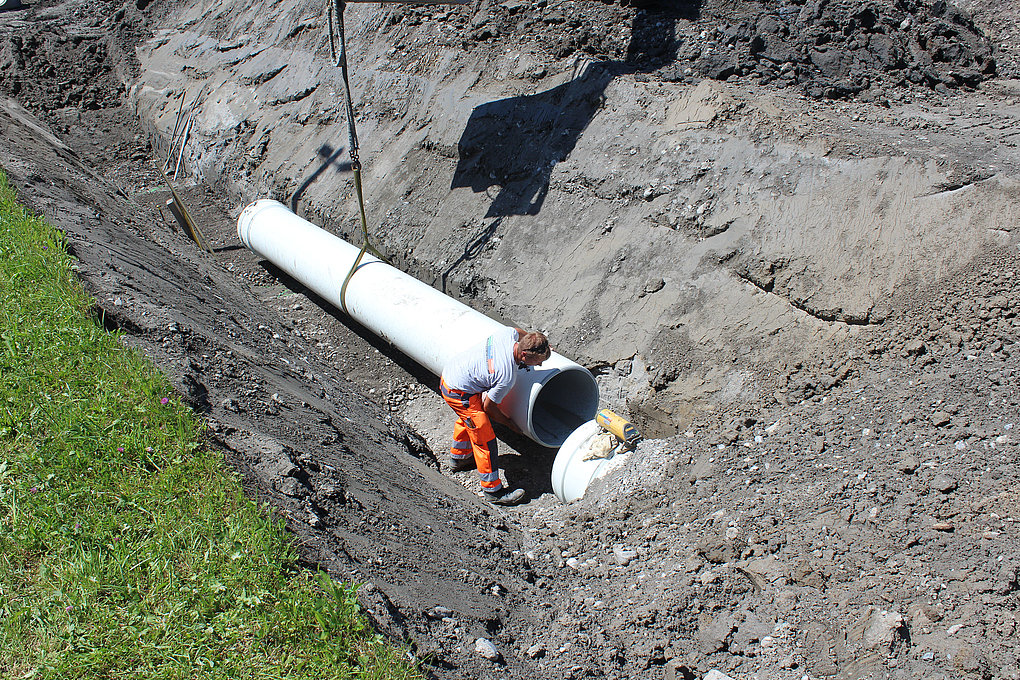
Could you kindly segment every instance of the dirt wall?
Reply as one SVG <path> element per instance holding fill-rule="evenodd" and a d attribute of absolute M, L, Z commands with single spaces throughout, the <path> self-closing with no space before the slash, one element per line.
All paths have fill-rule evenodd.
<path fill-rule="evenodd" d="M 1018 210 L 1015 181 L 1003 172 L 1017 167 L 1016 147 L 997 144 L 1002 132 L 984 113 L 1012 117 L 1017 106 L 1008 99 L 930 97 L 922 90 L 907 101 L 877 105 L 848 117 L 845 103 L 811 99 L 789 88 L 750 94 L 728 81 L 685 82 L 637 68 L 648 45 L 628 57 L 616 32 L 650 24 L 651 11 L 609 7 L 544 8 L 535 22 L 483 37 L 496 19 L 467 8 L 412 10 L 357 5 L 347 9 L 349 50 L 370 222 L 382 249 L 407 271 L 506 320 L 548 330 L 559 350 L 601 373 L 610 405 L 631 412 L 653 434 L 673 434 L 694 421 L 752 402 L 774 403 L 775 376 L 798 362 L 821 366 L 842 354 L 841 343 L 881 323 L 888 313 L 885 301 L 898 286 L 931 281 L 965 263 L 986 246 L 1008 243 Z M 184 8 L 138 52 L 142 74 L 129 96 L 153 136 L 169 138 L 183 98 L 194 114 L 187 160 L 203 180 L 244 202 L 268 195 L 292 204 L 314 220 L 357 240 L 350 174 L 342 171 L 347 137 L 338 69 L 332 64 L 319 6 L 302 2 L 271 12 L 266 6 L 225 3 Z M 600 61 L 580 50 L 565 56 L 548 47 L 582 21 L 607 42 Z M 708 19 L 667 16 L 676 36 Z M 620 24 L 600 27 L 613 11 Z"/>

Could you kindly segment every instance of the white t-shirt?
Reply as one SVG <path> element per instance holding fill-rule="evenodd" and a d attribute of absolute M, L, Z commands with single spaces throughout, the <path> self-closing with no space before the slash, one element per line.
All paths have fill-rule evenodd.
<path fill-rule="evenodd" d="M 478 394 L 487 392 L 490 400 L 499 404 L 513 386 L 516 376 L 516 364 L 513 354 L 513 346 L 519 339 L 515 328 L 505 328 L 491 335 L 484 341 L 470 348 L 451 359 L 444 368 L 442 377 L 447 386 L 470 394 Z"/>

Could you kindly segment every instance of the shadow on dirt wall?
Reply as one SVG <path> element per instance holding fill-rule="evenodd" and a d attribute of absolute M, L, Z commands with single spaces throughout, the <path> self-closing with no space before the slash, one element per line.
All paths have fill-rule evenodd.
<path fill-rule="evenodd" d="M 473 110 L 458 144 L 459 159 L 450 188 L 470 187 L 474 192 L 487 192 L 494 186 L 499 188 L 485 216 L 489 219 L 512 215 L 537 215 L 546 197 L 553 168 L 568 156 L 602 104 L 604 92 L 611 81 L 621 75 L 651 72 L 676 58 L 675 26 L 677 19 L 696 19 L 700 10 L 700 0 L 685 2 L 640 2 L 631 27 L 631 37 L 625 61 L 579 62 L 570 81 L 554 88 L 531 95 L 512 97 L 483 104 Z"/>
<path fill-rule="evenodd" d="M 352 162 L 339 160 L 345 147 L 339 145 L 335 148 L 328 143 L 323 145 L 318 149 L 317 156 L 321 161 L 319 167 L 306 177 L 300 186 L 291 197 L 289 202 L 291 210 L 296 213 L 298 212 L 298 203 L 309 186 L 317 180 L 319 176 L 332 167 L 337 174 L 352 171 Z"/>

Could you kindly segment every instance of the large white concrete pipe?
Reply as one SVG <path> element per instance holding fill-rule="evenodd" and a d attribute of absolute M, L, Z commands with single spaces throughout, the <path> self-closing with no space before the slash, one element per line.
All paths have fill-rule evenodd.
<path fill-rule="evenodd" d="M 348 284 L 345 295 L 346 309 L 352 318 L 438 376 L 448 359 L 504 326 L 366 253 Z M 360 249 L 308 222 L 277 201 L 259 200 L 246 207 L 238 219 L 238 235 L 243 244 L 341 310 L 340 296 L 344 280 L 357 259 Z M 590 371 L 555 352 L 541 367 L 518 370 L 515 385 L 502 403 L 503 409 L 526 436 L 547 447 L 560 447 L 573 431 L 594 417 L 598 406 L 598 386 Z"/>

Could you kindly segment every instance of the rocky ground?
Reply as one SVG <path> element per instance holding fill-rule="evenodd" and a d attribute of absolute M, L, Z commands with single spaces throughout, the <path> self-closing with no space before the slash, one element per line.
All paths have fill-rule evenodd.
<path fill-rule="evenodd" d="M 594 370 L 605 403 L 638 422 L 647 439 L 581 500 L 565 506 L 550 493 L 553 452 L 501 432 L 507 478 L 529 490 L 530 503 L 501 511 L 482 504 L 470 474 L 450 475 L 441 467 L 450 417 L 435 392 L 436 380 L 239 246 L 233 219 L 247 200 L 272 195 L 340 233 L 354 234 L 343 120 L 318 4 L 169 6 L 161 3 L 43 2 L 0 12 L 0 93 L 0 164 L 26 202 L 63 229 L 101 320 L 164 367 L 200 414 L 253 495 L 274 503 L 310 562 L 362 583 L 361 600 L 380 629 L 410 644 L 428 673 L 440 677 L 791 678 L 1016 678 L 1020 499 L 1017 490 L 1020 165 L 1017 4 L 992 0 L 963 3 L 784 3 L 478 2 L 469 7 L 348 9 L 371 222 L 386 253 L 406 270 L 499 318 L 549 330 L 556 348 Z M 164 206 L 169 194 L 155 167 L 182 146 L 172 130 L 193 114 L 176 185 L 214 250 L 203 254 L 176 227 Z"/>

